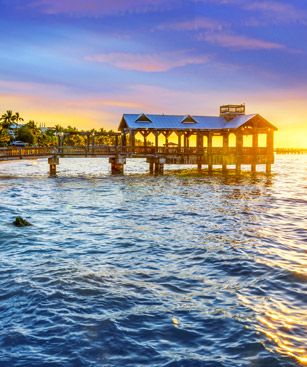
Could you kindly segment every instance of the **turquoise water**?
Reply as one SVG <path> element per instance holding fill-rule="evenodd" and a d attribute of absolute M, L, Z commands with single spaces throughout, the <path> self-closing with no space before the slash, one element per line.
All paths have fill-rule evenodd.
<path fill-rule="evenodd" d="M 165 176 L 153 177 L 147 174 L 147 165 L 141 161 L 129 161 L 124 177 L 109 176 L 107 161 L 102 159 L 61 159 L 58 178 L 48 178 L 46 160 L 0 163 L 0 366 L 247 366 L 300 366 L 306 364 L 307 327 L 306 278 L 307 250 L 306 219 L 306 155 L 296 156 L 277 156 L 272 175 L 199 175 L 192 171 L 180 172 L 167 171 Z M 16 228 L 10 224 L 18 214 L 33 223 L 32 227 Z"/>

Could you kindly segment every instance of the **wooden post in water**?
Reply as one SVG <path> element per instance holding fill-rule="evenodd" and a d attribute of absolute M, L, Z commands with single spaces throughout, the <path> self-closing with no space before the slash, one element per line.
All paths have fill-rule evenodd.
<path fill-rule="evenodd" d="M 151 162 L 149 164 L 149 170 L 150 174 L 153 174 L 154 172 L 154 164 L 155 163 Z"/>
<path fill-rule="evenodd" d="M 59 157 L 55 156 L 51 157 L 49 157 L 48 160 L 49 168 L 49 172 L 50 176 L 55 176 L 57 172 L 57 165 L 59 165 Z"/>
<path fill-rule="evenodd" d="M 123 174 L 124 172 L 124 166 L 126 162 L 126 160 L 125 158 L 120 156 L 115 156 L 117 157 L 110 157 L 109 159 L 109 163 L 111 163 L 111 171 L 112 175 L 119 174 Z"/>
<path fill-rule="evenodd" d="M 156 158 L 151 158 L 147 160 L 150 164 L 150 173 L 152 168 L 154 174 L 157 175 L 161 174 L 161 176 L 164 172 L 164 165 L 166 161 L 165 158 L 161 157 L 154 157 Z"/>

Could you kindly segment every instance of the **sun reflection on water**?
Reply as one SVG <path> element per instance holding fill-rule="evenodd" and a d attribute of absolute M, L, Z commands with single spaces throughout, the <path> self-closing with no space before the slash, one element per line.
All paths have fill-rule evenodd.
<path fill-rule="evenodd" d="M 256 327 L 258 331 L 265 335 L 268 340 L 264 342 L 265 347 L 270 350 L 275 349 L 278 353 L 289 356 L 297 360 L 303 366 L 307 365 L 307 352 L 306 348 L 307 342 L 307 315 L 306 310 L 296 306 L 292 303 L 291 307 L 287 306 L 284 301 L 270 298 L 270 299 L 265 298 L 262 302 L 256 302 L 242 295 L 238 295 L 241 302 L 246 306 L 250 308 L 255 312 L 257 321 Z"/>

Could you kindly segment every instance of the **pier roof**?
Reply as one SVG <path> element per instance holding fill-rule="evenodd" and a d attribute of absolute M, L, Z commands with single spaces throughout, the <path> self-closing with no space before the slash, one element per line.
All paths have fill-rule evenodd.
<path fill-rule="evenodd" d="M 146 129 L 165 130 L 169 129 L 176 130 L 185 130 L 189 129 L 202 130 L 209 130 L 213 129 L 217 130 L 226 129 L 236 129 L 250 121 L 256 117 L 260 118 L 267 126 L 276 129 L 273 125 L 259 115 L 255 114 L 243 115 L 239 115 L 230 120 L 230 121 L 223 117 L 213 116 L 176 115 L 152 114 L 146 114 L 124 114 L 120 123 L 119 129 L 121 130 L 125 128 L 132 129 Z"/>

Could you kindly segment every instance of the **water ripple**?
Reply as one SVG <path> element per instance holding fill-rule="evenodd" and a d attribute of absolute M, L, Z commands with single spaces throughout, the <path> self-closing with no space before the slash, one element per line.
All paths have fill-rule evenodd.
<path fill-rule="evenodd" d="M 68 366 L 154 366 L 173 367 L 294 366 L 307 364 L 306 278 L 307 251 L 305 170 L 306 157 L 279 156 L 273 176 L 244 174 L 240 176 L 228 175 L 203 176 L 193 171 L 167 171 L 164 177 L 147 176 L 144 162 L 129 161 L 126 177 L 109 177 L 107 160 L 100 159 L 62 160 L 58 178 L 50 179 L 46 177 L 47 165 L 45 159 L 34 162 L 11 162 L 0 165 L 0 366 Z M 18 214 L 33 222 L 33 227 L 17 229 L 10 224 Z"/>

